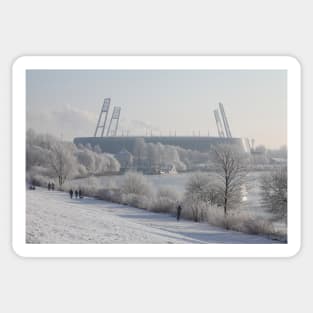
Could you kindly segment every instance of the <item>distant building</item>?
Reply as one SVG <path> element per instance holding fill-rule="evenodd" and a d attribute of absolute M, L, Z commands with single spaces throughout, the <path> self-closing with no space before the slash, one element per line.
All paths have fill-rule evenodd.
<path fill-rule="evenodd" d="M 103 152 L 109 153 L 117 155 L 124 150 L 134 155 L 134 151 L 136 140 L 141 138 L 147 143 L 160 143 L 164 145 L 168 145 L 180 147 L 184 149 L 197 151 L 204 152 L 208 152 L 213 145 L 220 144 L 233 144 L 244 150 L 243 142 L 241 138 L 212 137 L 182 136 L 145 136 L 108 136 L 104 137 L 78 137 L 73 140 L 76 145 L 81 144 L 85 145 L 89 144 L 93 147 L 98 145 Z"/>

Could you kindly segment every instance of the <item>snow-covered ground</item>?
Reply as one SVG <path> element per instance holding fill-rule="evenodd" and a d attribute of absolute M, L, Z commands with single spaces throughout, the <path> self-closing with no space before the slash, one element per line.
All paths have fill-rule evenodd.
<path fill-rule="evenodd" d="M 229 231 L 203 223 L 196 223 L 184 220 L 176 221 L 175 217 L 165 214 L 154 213 L 131 207 L 90 198 L 78 199 L 70 199 L 67 193 L 47 190 L 40 188 L 27 191 L 26 220 L 26 237 L 27 243 L 147 243 L 189 243 L 242 243 L 253 244 L 276 243 L 263 237 Z"/>

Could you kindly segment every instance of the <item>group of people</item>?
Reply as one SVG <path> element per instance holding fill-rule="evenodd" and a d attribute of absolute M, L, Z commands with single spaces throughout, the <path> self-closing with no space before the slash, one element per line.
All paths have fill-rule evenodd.
<path fill-rule="evenodd" d="M 79 199 L 83 198 L 81 189 L 73 191 L 71 188 L 69 191 L 70 198 L 72 199 L 74 195 L 76 199 L 79 198 L 81 198 Z"/>
<path fill-rule="evenodd" d="M 55 184 L 52 182 L 51 184 L 49 181 L 48 186 L 48 191 L 52 190 L 53 192 L 55 189 Z"/>
<path fill-rule="evenodd" d="M 77 200 L 77 198 L 83 198 L 82 191 L 81 189 L 73 191 L 73 189 L 71 189 L 70 188 L 69 193 L 71 200 L 74 196 Z M 52 182 L 48 182 L 48 183 L 47 187 L 49 191 L 54 191 L 55 189 L 55 184 Z M 30 187 L 30 189 L 35 189 L 35 187 Z"/>

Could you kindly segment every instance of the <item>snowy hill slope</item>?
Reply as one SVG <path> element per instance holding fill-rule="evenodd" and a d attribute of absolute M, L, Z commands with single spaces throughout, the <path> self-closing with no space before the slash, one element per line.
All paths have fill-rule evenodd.
<path fill-rule="evenodd" d="M 78 199 L 70 199 L 67 193 L 46 190 L 39 188 L 33 191 L 27 191 L 26 220 L 26 237 L 27 243 L 153 243 L 183 243 L 187 244 L 196 243 L 244 243 L 253 244 L 276 243 L 260 236 L 249 235 L 214 227 L 204 223 L 201 224 L 183 220 L 177 222 L 175 217 L 164 214 L 154 213 L 131 207 L 90 198 Z"/>

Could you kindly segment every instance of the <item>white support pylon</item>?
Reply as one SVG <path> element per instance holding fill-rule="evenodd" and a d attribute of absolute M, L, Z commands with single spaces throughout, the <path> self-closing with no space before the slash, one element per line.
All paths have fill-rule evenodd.
<path fill-rule="evenodd" d="M 103 137 L 104 132 L 106 125 L 108 114 L 110 106 L 110 103 L 111 99 L 109 98 L 105 98 L 103 102 L 101 110 L 99 116 L 96 128 L 94 133 L 94 137 L 98 136 L 97 135 L 98 130 L 102 129 L 101 130 L 101 137 Z M 102 125 L 101 126 L 101 122 L 103 114 L 105 114 L 104 121 Z"/>

